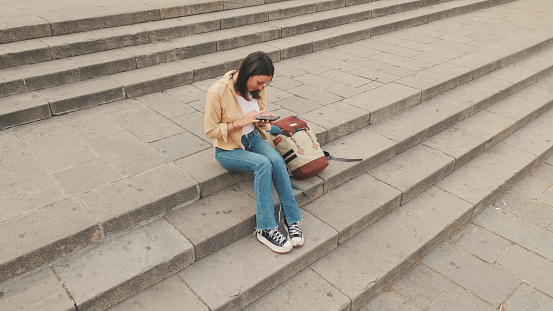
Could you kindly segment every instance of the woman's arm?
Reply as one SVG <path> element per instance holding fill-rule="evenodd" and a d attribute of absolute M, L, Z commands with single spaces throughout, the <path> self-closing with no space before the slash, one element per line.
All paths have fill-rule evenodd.
<path fill-rule="evenodd" d="M 223 115 L 221 96 L 217 93 L 208 91 L 206 98 L 206 104 L 204 122 L 206 135 L 210 138 L 215 139 L 222 139 L 227 142 L 229 132 L 230 133 L 241 130 L 243 127 L 253 123 L 257 123 L 260 121 L 255 119 L 255 117 L 264 113 L 264 111 L 252 111 L 241 118 L 228 123 L 222 122 Z"/>
<path fill-rule="evenodd" d="M 226 142 L 228 138 L 229 128 L 232 130 L 236 130 L 232 126 L 232 124 L 226 123 L 222 123 L 222 112 L 221 99 L 220 95 L 214 92 L 207 91 L 205 111 L 204 122 L 206 136 L 212 139 L 222 139 Z"/>

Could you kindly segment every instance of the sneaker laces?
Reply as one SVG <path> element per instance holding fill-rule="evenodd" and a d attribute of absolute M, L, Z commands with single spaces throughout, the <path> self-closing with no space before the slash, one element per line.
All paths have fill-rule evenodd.
<path fill-rule="evenodd" d="M 302 235 L 299 223 L 297 221 L 296 223 L 290 224 L 288 228 L 289 233 L 290 237 L 301 237 Z"/>
<path fill-rule="evenodd" d="M 275 228 L 268 231 L 269 236 L 280 245 L 282 245 L 286 242 L 286 238 L 278 231 L 278 228 Z"/>

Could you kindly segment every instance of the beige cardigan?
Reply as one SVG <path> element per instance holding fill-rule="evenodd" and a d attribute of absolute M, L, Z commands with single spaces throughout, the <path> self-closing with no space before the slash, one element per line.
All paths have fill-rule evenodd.
<path fill-rule="evenodd" d="M 206 99 L 205 116 L 204 121 L 206 137 L 212 138 L 214 146 L 226 150 L 232 150 L 238 148 L 245 149 L 241 142 L 241 129 L 229 133 L 227 129 L 227 124 L 240 119 L 244 116 L 241 108 L 238 102 L 231 74 L 235 71 L 229 71 L 219 80 L 208 89 Z M 260 92 L 260 99 L 257 100 L 260 110 L 266 110 L 266 91 L 265 89 Z M 259 131 L 265 141 L 269 136 L 264 129 L 270 129 L 270 125 Z"/>

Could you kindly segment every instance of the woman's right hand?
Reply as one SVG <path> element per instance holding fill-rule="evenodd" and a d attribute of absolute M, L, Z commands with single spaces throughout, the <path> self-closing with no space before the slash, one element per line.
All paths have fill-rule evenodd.
<path fill-rule="evenodd" d="M 262 115 L 266 112 L 263 111 L 260 111 L 252 110 L 243 117 L 235 122 L 239 127 L 244 127 L 253 123 L 256 123 L 260 121 L 255 119 L 258 115 Z"/>

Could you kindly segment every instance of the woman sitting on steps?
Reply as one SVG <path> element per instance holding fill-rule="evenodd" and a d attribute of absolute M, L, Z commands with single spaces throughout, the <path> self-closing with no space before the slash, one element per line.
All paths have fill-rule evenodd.
<path fill-rule="evenodd" d="M 265 88 L 274 76 L 274 68 L 273 63 L 269 55 L 263 52 L 254 52 L 246 57 L 242 62 L 238 70 L 228 72 L 207 91 L 205 114 L 205 131 L 207 136 L 213 139 L 216 159 L 224 168 L 233 171 L 254 173 L 254 186 L 256 213 L 256 236 L 259 241 L 267 246 L 273 251 L 281 254 L 290 252 L 293 247 L 303 246 L 304 240 L 300 227 L 302 217 L 297 203 L 293 194 L 288 172 L 283 159 L 279 153 L 264 140 L 267 136 L 266 129 L 270 128 L 268 121 L 257 120 L 256 116 L 275 114 L 265 113 L 266 105 L 266 92 Z M 280 233 L 274 214 L 274 203 L 271 188 L 272 181 L 278 194 L 284 213 L 289 235 L 289 239 Z"/>

